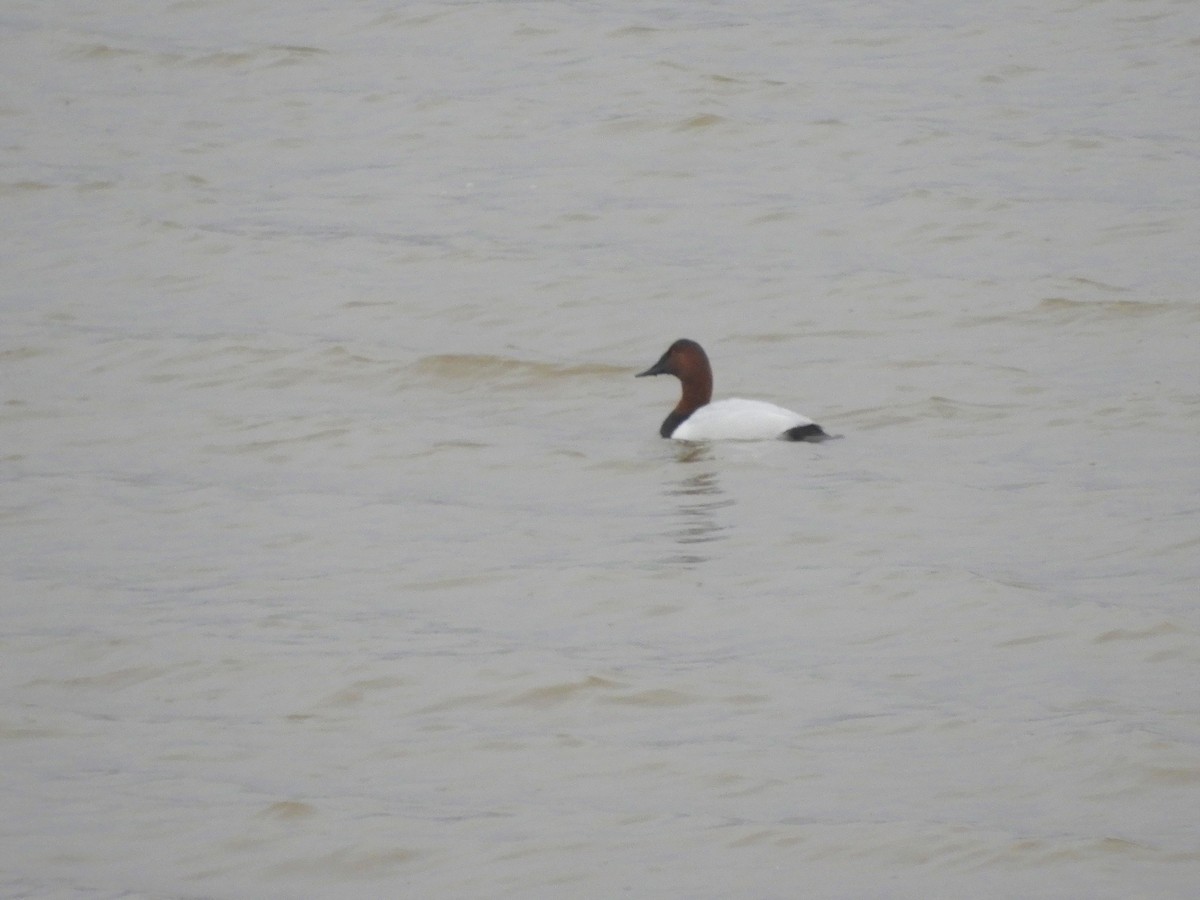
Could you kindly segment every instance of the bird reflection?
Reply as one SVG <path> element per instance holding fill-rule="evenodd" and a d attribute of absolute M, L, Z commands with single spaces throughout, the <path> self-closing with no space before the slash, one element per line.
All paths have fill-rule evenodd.
<path fill-rule="evenodd" d="M 687 546 L 689 552 L 672 557 L 670 561 L 675 563 L 696 564 L 707 561 L 708 555 L 697 553 L 698 545 L 722 539 L 727 528 L 717 522 L 717 511 L 733 505 L 734 500 L 724 497 L 720 484 L 717 469 L 706 469 L 669 484 L 663 493 L 672 500 L 678 516 L 678 527 L 668 533 L 678 544 Z M 680 462 L 694 463 L 706 461 L 710 457 L 705 446 L 688 447 L 680 455 Z"/>

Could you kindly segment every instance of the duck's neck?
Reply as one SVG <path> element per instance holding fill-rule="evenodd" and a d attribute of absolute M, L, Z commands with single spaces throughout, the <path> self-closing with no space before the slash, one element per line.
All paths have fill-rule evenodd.
<path fill-rule="evenodd" d="M 688 414 L 681 413 L 676 409 L 669 414 L 660 427 L 660 435 L 664 438 L 670 438 L 673 434 L 676 428 L 688 418 Z"/>
<path fill-rule="evenodd" d="M 685 418 L 698 409 L 711 401 L 713 389 L 713 383 L 711 370 L 706 370 L 693 373 L 682 383 L 682 394 L 674 412 Z"/>

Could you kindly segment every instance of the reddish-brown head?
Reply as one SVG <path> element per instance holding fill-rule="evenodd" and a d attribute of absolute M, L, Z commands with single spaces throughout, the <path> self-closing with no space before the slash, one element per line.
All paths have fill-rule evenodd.
<path fill-rule="evenodd" d="M 674 342 L 653 366 L 635 377 L 665 374 L 674 375 L 681 380 L 683 394 L 675 410 L 686 415 L 711 402 L 713 383 L 711 368 L 706 353 L 697 342 L 687 339 L 681 339 Z"/>

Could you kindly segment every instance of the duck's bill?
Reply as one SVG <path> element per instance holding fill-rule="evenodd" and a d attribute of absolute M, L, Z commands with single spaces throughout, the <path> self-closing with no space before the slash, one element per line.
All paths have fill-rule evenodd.
<path fill-rule="evenodd" d="M 637 377 L 654 376 L 666 373 L 667 354 L 665 355 L 656 362 L 656 363 L 646 370 L 634 376 Z"/>

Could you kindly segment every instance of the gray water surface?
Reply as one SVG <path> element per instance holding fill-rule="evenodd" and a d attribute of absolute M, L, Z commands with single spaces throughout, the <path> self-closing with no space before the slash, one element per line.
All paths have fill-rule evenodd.
<path fill-rule="evenodd" d="M 1191 897 L 1200 878 L 1200 482 L 1200 300 L 1200 16 L 1194 3 L 1163 0 L 1004 4 L 839 2 L 275 4 L 11 3 L 0 13 L 0 242 L 2 511 L 0 515 L 0 894 L 7 897 L 912 897 Z M 755 396 L 804 412 L 844 439 L 816 446 L 776 443 L 681 446 L 656 436 L 678 390 L 674 380 L 632 378 L 682 335 L 703 342 L 715 366 L 717 396 Z"/>

